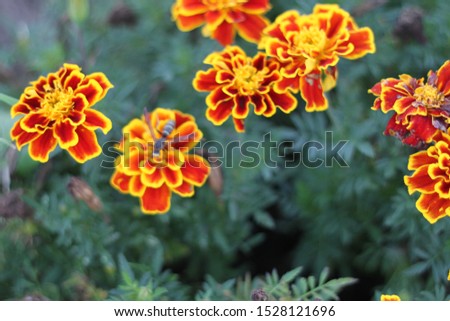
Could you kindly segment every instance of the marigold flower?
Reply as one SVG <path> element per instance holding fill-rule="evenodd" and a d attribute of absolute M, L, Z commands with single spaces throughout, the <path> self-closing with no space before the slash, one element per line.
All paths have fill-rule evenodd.
<path fill-rule="evenodd" d="M 356 59 L 375 51 L 374 37 L 372 31 L 367 27 L 359 28 L 348 13 L 335 4 L 317 4 L 314 8 L 313 13 L 309 15 L 302 15 L 293 9 L 278 16 L 276 20 L 263 31 L 263 36 L 259 44 L 259 48 L 265 50 L 267 55 L 275 57 L 282 63 L 281 74 L 284 79 L 277 84 L 277 90 L 289 89 L 296 93 L 300 91 L 303 99 L 307 102 L 306 111 L 323 111 L 328 108 L 328 102 L 323 93 L 335 87 L 337 76 L 337 65 L 339 58 Z"/>
<path fill-rule="evenodd" d="M 290 93 L 275 90 L 275 85 L 281 78 L 279 71 L 280 64 L 272 59 L 268 59 L 265 54 L 259 53 L 253 58 L 247 56 L 243 50 L 236 46 L 228 46 L 221 52 L 212 53 L 205 59 L 203 63 L 214 66 L 206 71 L 198 71 L 193 81 L 193 85 L 196 90 L 210 92 L 206 99 L 207 109 L 205 117 L 216 125 L 222 125 L 231 115 L 233 119 L 236 131 L 241 132 L 245 131 L 244 122 L 250 111 L 250 106 L 254 107 L 255 114 L 267 117 L 273 116 L 278 108 L 287 114 L 297 107 L 297 99 Z"/>
<path fill-rule="evenodd" d="M 417 208 L 432 225 L 439 219 L 450 215 L 450 136 L 442 132 L 438 132 L 435 137 L 436 143 L 428 148 L 426 151 L 420 151 L 410 156 L 408 165 L 408 169 L 414 171 L 413 175 L 404 177 L 404 181 L 408 189 L 409 194 L 416 192 L 422 193 L 416 203 Z"/>
<path fill-rule="evenodd" d="M 110 180 L 111 185 L 122 193 L 128 193 L 140 199 L 140 206 L 143 213 L 152 214 L 160 214 L 169 211 L 172 192 L 184 197 L 192 197 L 194 193 L 194 186 L 203 186 L 210 172 L 210 166 L 204 158 L 198 155 L 188 153 L 200 140 L 203 135 L 196 125 L 194 117 L 175 110 L 157 108 L 151 113 L 147 113 L 140 119 L 136 118 L 129 122 L 123 129 L 123 138 L 116 148 L 123 154 L 116 159 L 116 168 Z"/>
<path fill-rule="evenodd" d="M 32 82 L 30 86 L 25 89 L 18 102 L 11 109 L 12 118 L 20 114 L 25 115 L 15 123 L 10 133 L 12 139 L 20 150 L 24 145 L 29 144 L 29 154 L 32 159 L 42 162 L 48 161 L 49 153 L 55 149 L 57 145 L 66 150 L 77 161 L 81 163 L 102 153 L 94 131 L 99 128 L 106 134 L 112 127 L 111 121 L 101 113 L 91 108 L 94 105 L 104 97 L 112 85 L 103 73 L 97 72 L 86 76 L 81 72 L 81 68 L 73 64 L 65 64 L 55 73 L 51 73 Z"/>
<path fill-rule="evenodd" d="M 401 301 L 401 299 L 398 295 L 392 294 L 394 295 L 388 295 L 382 294 L 380 298 L 381 301 Z"/>
<path fill-rule="evenodd" d="M 202 32 L 204 36 L 213 38 L 224 46 L 228 45 L 233 43 L 236 30 L 241 37 L 250 42 L 259 42 L 262 30 L 270 23 L 267 19 L 261 16 L 271 8 L 268 0 L 177 0 L 172 9 L 172 17 L 176 22 L 179 29 L 183 31 L 190 31 L 203 25 Z"/>
<path fill-rule="evenodd" d="M 377 96 L 372 109 L 376 110 L 380 110 L 385 113 L 391 111 L 395 112 L 388 124 L 384 134 L 398 137 L 402 142 L 411 146 L 419 148 L 431 142 L 435 134 L 440 131 L 446 132 L 449 127 L 450 119 L 450 60 L 447 60 L 440 68 L 437 72 L 429 71 L 426 84 L 423 78 L 417 79 L 405 74 L 399 76 L 399 79 L 391 78 L 384 79 L 373 86 L 368 92 Z"/>

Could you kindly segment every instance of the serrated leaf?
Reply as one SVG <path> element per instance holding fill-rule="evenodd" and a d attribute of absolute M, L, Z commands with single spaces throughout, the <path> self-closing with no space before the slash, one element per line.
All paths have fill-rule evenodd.
<path fill-rule="evenodd" d="M 328 268 L 324 268 L 321 273 L 319 277 L 319 285 L 320 285 L 324 284 L 327 279 L 329 274 L 329 270 Z"/>
<path fill-rule="evenodd" d="M 290 283 L 291 282 L 301 273 L 302 269 L 302 267 L 298 267 L 284 274 L 281 279 L 280 282 Z"/>

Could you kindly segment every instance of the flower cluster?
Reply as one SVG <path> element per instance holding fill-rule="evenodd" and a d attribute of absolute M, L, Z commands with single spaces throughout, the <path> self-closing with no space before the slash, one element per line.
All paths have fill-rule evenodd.
<path fill-rule="evenodd" d="M 204 36 L 213 38 L 224 46 L 229 45 L 233 43 L 236 31 L 241 37 L 250 42 L 258 42 L 261 37 L 262 31 L 270 22 L 263 16 L 271 7 L 268 0 L 177 0 L 172 9 L 172 17 L 176 22 L 179 29 L 183 31 L 190 31 L 203 25 L 202 32 Z"/>
<path fill-rule="evenodd" d="M 396 137 L 406 144 L 419 149 L 427 148 L 410 156 L 408 165 L 408 169 L 415 172 L 410 176 L 405 176 L 404 180 L 410 194 L 417 192 L 422 193 L 416 203 L 416 207 L 431 224 L 442 218 L 450 215 L 450 137 L 447 132 L 450 125 L 450 61 L 446 61 L 437 72 L 430 71 L 426 83 L 423 78 L 417 79 L 407 75 L 400 75 L 398 79 L 392 78 L 383 79 L 372 87 L 369 92 L 377 96 L 372 109 L 381 111 L 385 113 L 394 112 L 386 127 L 385 134 Z"/>
<path fill-rule="evenodd" d="M 360 58 L 366 54 L 375 52 L 374 36 L 370 28 L 359 28 L 353 20 L 349 13 L 343 10 L 337 5 L 318 5 L 314 7 L 313 14 L 303 15 L 293 10 L 285 12 L 263 30 L 261 39 L 258 44 L 258 48 L 264 51 L 249 59 L 238 46 L 227 47 L 221 52 L 214 52 L 207 57 L 204 63 L 214 66 L 208 70 L 198 72 L 193 82 L 194 88 L 198 91 L 211 91 L 206 100 L 207 108 L 206 117 L 216 125 L 221 125 L 231 114 L 238 132 L 244 132 L 244 120 L 247 116 L 250 105 L 254 107 L 255 114 L 269 117 L 273 115 L 278 107 L 287 114 L 297 107 L 296 98 L 291 94 L 300 92 L 305 101 L 307 112 L 322 111 L 328 108 L 328 101 L 323 93 L 335 87 L 338 73 L 337 66 L 340 57 L 351 59 Z"/>
<path fill-rule="evenodd" d="M 32 82 L 30 86 L 25 89 L 19 100 L 11 109 L 11 116 L 24 115 L 13 126 L 10 133 L 12 139 L 16 144 L 19 150 L 25 145 L 29 144 L 29 154 L 32 159 L 42 162 L 48 162 L 49 153 L 55 149 L 57 145 L 66 150 L 77 161 L 81 163 L 97 156 L 102 152 L 94 131 L 99 128 L 106 134 L 112 127 L 111 121 L 101 113 L 90 108 L 104 97 L 112 85 L 103 73 L 94 73 L 86 76 L 81 72 L 81 68 L 73 64 L 65 64 L 55 73 L 51 73 Z"/>
<path fill-rule="evenodd" d="M 226 121 L 231 114 L 237 132 L 244 132 L 244 122 L 249 113 L 251 106 L 254 106 L 254 114 L 269 117 L 275 114 L 277 108 L 288 114 L 297 107 L 297 100 L 288 91 L 275 91 L 275 84 L 281 80 L 279 71 L 280 65 L 277 61 L 268 59 L 264 53 L 259 53 L 253 58 L 247 56 L 243 50 L 236 46 L 228 46 L 222 52 L 212 53 L 204 60 L 205 64 L 213 65 L 209 70 L 197 72 L 193 85 L 197 91 L 206 91 L 210 92 L 206 99 L 207 108 L 206 118 L 216 125 L 220 125 Z"/>
<path fill-rule="evenodd" d="M 203 186 L 210 172 L 210 167 L 206 160 L 197 154 L 187 154 L 200 140 L 203 135 L 197 126 L 193 117 L 175 110 L 157 108 L 151 113 L 147 113 L 140 119 L 134 119 L 123 128 L 123 138 L 117 147 L 121 154 L 116 161 L 116 167 L 110 181 L 111 185 L 122 193 L 128 193 L 140 199 L 140 205 L 143 213 L 153 214 L 164 213 L 168 211 L 170 207 L 171 192 L 173 192 L 183 197 L 190 197 L 194 195 L 194 186 Z"/>
<path fill-rule="evenodd" d="M 266 54 L 277 59 L 282 65 L 280 72 L 283 78 L 277 85 L 278 90 L 289 89 L 296 93 L 300 91 L 302 97 L 306 102 L 306 111 L 322 111 L 328 108 L 328 102 L 323 93 L 335 87 L 338 72 L 337 65 L 339 58 L 356 59 L 375 51 L 374 36 L 369 27 L 359 28 L 349 13 L 342 9 L 337 4 L 316 4 L 311 15 L 303 15 L 294 10 L 287 11 L 276 18 L 275 22 L 268 26 L 263 32 L 263 36 L 259 44 L 259 48 L 265 50 Z"/>

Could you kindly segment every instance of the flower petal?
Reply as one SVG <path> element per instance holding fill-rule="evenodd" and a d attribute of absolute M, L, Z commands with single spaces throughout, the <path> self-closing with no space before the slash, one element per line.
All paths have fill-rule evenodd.
<path fill-rule="evenodd" d="M 83 163 L 88 160 L 94 158 L 100 154 L 102 150 L 97 141 L 96 133 L 82 125 L 76 128 L 76 133 L 79 139 L 77 144 L 67 149 L 68 151 L 75 160 L 80 163 Z"/>
<path fill-rule="evenodd" d="M 419 198 L 416 203 L 417 208 L 431 224 L 434 224 L 438 219 L 442 218 L 447 215 L 446 213 L 446 209 L 450 208 L 450 200 L 444 199 L 439 198 L 437 193 L 432 194 L 422 194 Z"/>
<path fill-rule="evenodd" d="M 179 186 L 175 188 L 172 189 L 172 191 L 179 195 L 183 197 L 190 197 L 194 195 L 194 186 L 186 181 L 182 181 L 184 182 Z"/>
<path fill-rule="evenodd" d="M 182 173 L 179 169 L 177 170 L 170 169 L 169 167 L 164 167 L 160 169 L 165 182 L 171 189 L 180 186 L 183 182 L 183 177 Z"/>
<path fill-rule="evenodd" d="M 269 20 L 261 16 L 257 15 L 253 15 L 244 13 L 244 17 L 243 21 L 236 24 L 236 28 L 240 36 L 247 41 L 257 43 L 261 38 L 263 29 L 269 24 Z"/>
<path fill-rule="evenodd" d="M 375 44 L 374 37 L 373 33 L 371 29 L 367 27 L 363 27 L 355 31 L 350 32 L 350 37 L 347 44 L 351 44 L 354 46 L 353 50 L 349 53 L 342 56 L 348 59 L 356 59 L 360 58 L 368 53 L 375 53 L 376 49 Z"/>
<path fill-rule="evenodd" d="M 438 88 L 440 92 L 444 94 L 444 96 L 450 96 L 450 60 L 447 60 L 440 68 L 437 72 L 437 88 Z"/>
<path fill-rule="evenodd" d="M 213 109 L 209 107 L 206 112 L 206 118 L 210 121 L 215 125 L 221 125 L 227 120 L 230 115 L 235 104 L 233 99 L 231 97 L 229 100 L 223 101 L 214 109 Z"/>
<path fill-rule="evenodd" d="M 189 154 L 191 155 L 186 155 L 186 159 L 184 163 L 181 168 L 181 172 L 185 181 L 196 186 L 202 186 L 205 182 L 210 172 L 210 167 L 206 160 L 202 157 L 198 155 L 194 154 Z"/>
<path fill-rule="evenodd" d="M 100 95 L 99 100 L 104 98 L 107 93 L 110 89 L 114 87 L 107 77 L 106 77 L 104 73 L 100 72 L 95 72 L 86 76 L 83 82 L 88 82 L 92 79 L 96 81 L 100 86 L 102 88 L 102 92 Z"/>
<path fill-rule="evenodd" d="M 30 157 L 34 160 L 42 162 L 47 162 L 49 157 L 49 153 L 54 150 L 57 144 L 57 140 L 54 137 L 53 133 L 53 129 L 47 129 L 40 134 L 40 135 L 30 142 L 29 151 Z"/>
<path fill-rule="evenodd" d="M 302 98 L 307 102 L 306 109 L 309 112 L 326 110 L 328 107 L 328 101 L 324 95 L 322 86 L 321 81 L 320 72 L 313 72 L 300 78 L 300 90 Z"/>
<path fill-rule="evenodd" d="M 83 82 L 74 92 L 75 95 L 82 93 L 87 100 L 90 106 L 94 105 L 97 102 L 103 97 L 103 91 L 104 91 L 100 84 L 94 79 L 89 79 L 86 83 L 86 78 Z"/>
<path fill-rule="evenodd" d="M 211 37 L 219 42 L 222 46 L 226 46 L 232 44 L 234 40 L 235 34 L 234 26 L 232 24 L 225 22 L 224 22 L 218 26 L 212 33 Z"/>
<path fill-rule="evenodd" d="M 146 187 L 141 181 L 141 176 L 139 175 L 134 175 L 136 176 L 132 176 L 129 183 L 129 193 L 133 196 L 141 197 L 143 194 L 146 188 Z"/>
<path fill-rule="evenodd" d="M 408 189 L 408 193 L 411 194 L 417 191 L 423 193 L 434 193 L 434 187 L 437 182 L 431 179 L 428 173 L 428 166 L 422 166 L 416 170 L 411 176 L 404 176 L 404 182 L 406 186 L 407 184 Z"/>
<path fill-rule="evenodd" d="M 153 188 L 147 187 L 144 192 L 140 200 L 141 209 L 143 213 L 150 214 L 159 214 L 167 212 L 170 208 L 170 204 L 171 192 L 169 188 L 165 185 L 160 186 L 162 187 L 157 188 Z"/>
<path fill-rule="evenodd" d="M 110 131 L 112 127 L 112 123 L 110 119 L 100 112 L 96 110 L 91 109 L 87 109 L 83 111 L 86 116 L 86 120 L 85 118 L 84 126 L 91 129 L 95 129 L 99 128 L 104 132 L 102 133 L 106 134 Z"/>
<path fill-rule="evenodd" d="M 70 121 L 69 120 L 65 120 L 63 121 L 57 122 L 54 127 L 54 135 L 58 142 L 61 148 L 66 149 L 75 145 L 78 143 L 79 139 L 75 131 L 76 127 L 72 125 Z"/>
<path fill-rule="evenodd" d="M 158 188 L 162 186 L 164 183 L 164 179 L 162 173 L 160 169 L 156 169 L 152 174 L 150 174 L 143 172 L 141 175 L 141 180 L 144 185 L 148 187 L 154 188 Z"/>
<path fill-rule="evenodd" d="M 27 132 L 22 129 L 20 123 L 22 122 L 18 121 L 13 125 L 11 129 L 10 134 L 12 141 L 16 140 L 16 145 L 19 150 L 25 145 L 29 143 L 33 140 L 42 134 L 39 132 Z"/>
<path fill-rule="evenodd" d="M 116 169 L 112 176 L 110 180 L 110 184 L 115 188 L 118 190 L 123 193 L 128 193 L 129 191 L 130 181 L 132 177 L 132 176 L 127 175 L 120 171 Z"/>
<path fill-rule="evenodd" d="M 217 71 L 215 69 L 211 68 L 210 69 L 205 72 L 206 71 L 198 71 L 193 81 L 193 86 L 196 91 L 211 91 L 218 87 L 219 85 L 216 80 Z"/>

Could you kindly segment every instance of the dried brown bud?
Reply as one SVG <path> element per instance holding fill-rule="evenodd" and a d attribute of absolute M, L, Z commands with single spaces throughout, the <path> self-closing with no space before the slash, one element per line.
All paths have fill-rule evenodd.
<path fill-rule="evenodd" d="M 412 40 L 421 43 L 426 43 L 426 38 L 424 34 L 423 18 L 424 14 L 423 10 L 419 7 L 411 6 L 403 9 L 400 13 L 393 31 L 394 35 L 398 38 L 403 42 L 407 42 Z"/>
<path fill-rule="evenodd" d="M 108 22 L 110 25 L 115 26 L 121 26 L 119 25 L 128 26 L 132 26 L 136 25 L 137 21 L 137 14 L 129 7 L 124 4 L 120 3 L 118 5 L 113 8 L 109 15 Z"/>
<path fill-rule="evenodd" d="M 268 296 L 263 289 L 257 289 L 252 292 L 251 297 L 252 301 L 268 301 Z"/>
<path fill-rule="evenodd" d="M 93 191 L 89 185 L 83 180 L 79 178 L 75 177 L 71 177 L 67 187 L 72 196 L 76 199 L 82 201 L 87 204 L 88 207 L 94 211 L 99 212 L 103 209 L 103 205 L 99 198 Z"/>

